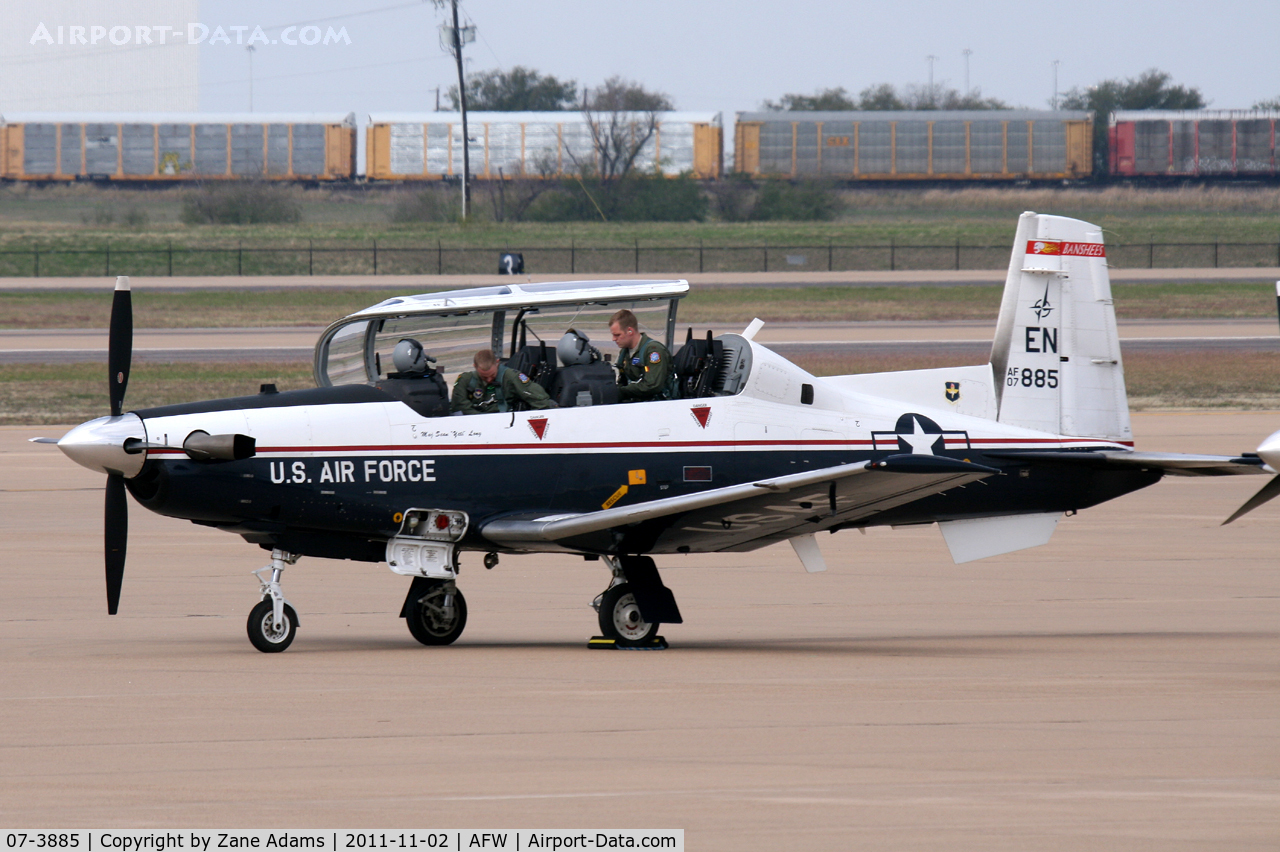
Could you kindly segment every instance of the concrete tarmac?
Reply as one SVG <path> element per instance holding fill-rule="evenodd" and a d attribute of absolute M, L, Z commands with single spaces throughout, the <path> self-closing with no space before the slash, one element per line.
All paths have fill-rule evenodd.
<path fill-rule="evenodd" d="M 645 653 L 587 650 L 595 619 L 587 603 L 607 582 L 601 566 L 563 556 L 509 557 L 490 572 L 469 556 L 460 581 L 471 610 L 466 634 L 452 648 L 421 648 L 396 616 L 408 582 L 380 565 L 307 559 L 285 572 L 285 590 L 301 616 L 298 639 L 283 655 L 260 655 L 247 642 L 244 625 L 267 554 L 233 536 L 151 514 L 131 502 L 129 559 L 119 616 L 105 615 L 101 546 L 103 479 L 26 437 L 62 434 L 56 427 L 0 427 L 0 673 L 0 822 L 8 826 L 271 828 L 415 827 L 685 828 L 687 849 L 1258 850 L 1280 848 L 1280 574 L 1276 567 L 1280 501 L 1223 528 L 1219 522 L 1265 482 L 1264 477 L 1176 478 L 1064 520 L 1046 547 L 955 567 L 933 527 L 822 537 L 830 571 L 808 576 L 785 544 L 753 553 L 659 558 L 687 622 L 662 628 L 672 649 Z M 1139 448 L 1227 454 L 1249 449 L 1280 425 L 1280 411 L 1134 415 Z"/>
<path fill-rule="evenodd" d="M 892 351 L 917 352 L 924 347 L 953 351 L 960 357 L 985 356 L 995 329 L 995 317 L 988 321 L 924 322 L 797 322 L 767 323 L 755 338 L 789 357 L 806 352 Z M 134 329 L 134 359 L 140 363 L 175 361 L 260 361 L 305 362 L 313 359 L 315 343 L 324 329 L 317 327 Z M 1221 349 L 1272 351 L 1280 347 L 1276 321 L 1268 319 L 1213 319 L 1205 320 L 1128 320 L 1117 324 L 1124 351 L 1149 350 Z M 0 329 L 0 363 L 66 363 L 106 361 L 107 329 Z M 745 323 L 712 325 L 714 334 L 742 332 Z M 675 339 L 683 342 L 686 324 L 680 324 Z M 694 324 L 695 335 L 705 334 L 706 325 Z M 608 341 L 602 329 L 596 329 L 595 337 Z"/>

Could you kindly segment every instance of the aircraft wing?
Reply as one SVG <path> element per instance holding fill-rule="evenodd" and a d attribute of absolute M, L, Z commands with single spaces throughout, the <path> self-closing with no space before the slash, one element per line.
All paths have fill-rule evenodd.
<path fill-rule="evenodd" d="M 507 516 L 480 525 L 479 534 L 497 544 L 523 550 L 564 550 L 644 552 L 679 552 L 744 551 L 812 532 L 856 523 L 880 512 L 959 487 L 998 473 L 998 469 L 944 457 L 902 454 L 875 461 L 836 466 L 592 512 L 531 517 Z"/>
<path fill-rule="evenodd" d="M 992 458 L 1090 465 L 1105 467 L 1133 467 L 1158 469 L 1169 475 L 1192 476 L 1212 476 L 1273 473 L 1255 453 L 1238 456 L 1228 456 L 1150 452 L 1122 451 L 1028 451 L 1023 452 L 985 453 Z"/>

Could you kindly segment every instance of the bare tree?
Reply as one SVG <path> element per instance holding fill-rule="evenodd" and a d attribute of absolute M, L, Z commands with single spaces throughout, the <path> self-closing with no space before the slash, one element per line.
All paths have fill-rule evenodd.
<path fill-rule="evenodd" d="M 665 94 L 647 91 L 641 85 L 615 76 L 593 91 L 584 90 L 581 112 L 591 139 L 592 161 L 584 161 L 580 152 L 574 152 L 566 146 L 565 151 L 580 176 L 593 178 L 606 191 L 632 173 L 643 150 L 655 137 L 659 124 L 659 112 L 674 108 L 671 100 Z"/>
<path fill-rule="evenodd" d="M 533 174 L 523 169 L 510 175 L 505 174 L 502 168 L 498 168 L 499 180 L 486 182 L 486 188 L 495 222 L 523 221 L 528 210 L 538 198 L 555 186 L 552 179 L 556 171 L 556 165 L 551 155 L 544 155 L 535 161 Z"/>

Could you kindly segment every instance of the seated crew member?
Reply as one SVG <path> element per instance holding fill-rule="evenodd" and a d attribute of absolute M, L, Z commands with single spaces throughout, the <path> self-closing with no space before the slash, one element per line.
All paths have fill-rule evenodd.
<path fill-rule="evenodd" d="M 663 344 L 638 331 L 638 321 L 631 311 L 624 309 L 615 313 L 610 320 L 610 330 L 613 340 L 621 348 L 617 359 L 619 392 L 621 401 L 644 401 L 670 398 L 669 379 L 672 375 L 671 355 Z"/>
<path fill-rule="evenodd" d="M 474 370 L 461 374 L 455 383 L 452 395 L 452 407 L 455 412 L 466 414 L 476 414 L 512 411 L 522 403 L 530 409 L 544 409 L 556 407 L 543 388 L 526 375 L 499 363 L 491 349 L 484 349 L 477 352 L 473 359 Z"/>

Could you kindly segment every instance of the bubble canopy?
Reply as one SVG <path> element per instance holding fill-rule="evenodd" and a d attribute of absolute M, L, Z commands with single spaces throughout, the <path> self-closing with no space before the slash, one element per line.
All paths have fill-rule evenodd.
<path fill-rule="evenodd" d="M 672 347 L 678 301 L 689 292 L 686 280 L 617 280 L 509 284 L 391 298 L 332 323 L 322 334 L 315 348 L 314 372 L 317 385 L 324 386 L 377 382 L 394 369 L 392 355 L 397 343 L 406 338 L 417 339 L 448 379 L 472 368 L 474 352 L 489 347 L 501 358 L 511 357 L 519 346 L 545 341 L 553 353 L 558 339 L 571 327 L 587 335 L 602 352 L 616 352 L 608 330 L 609 316 L 624 307 L 635 314 L 642 331 Z"/>

